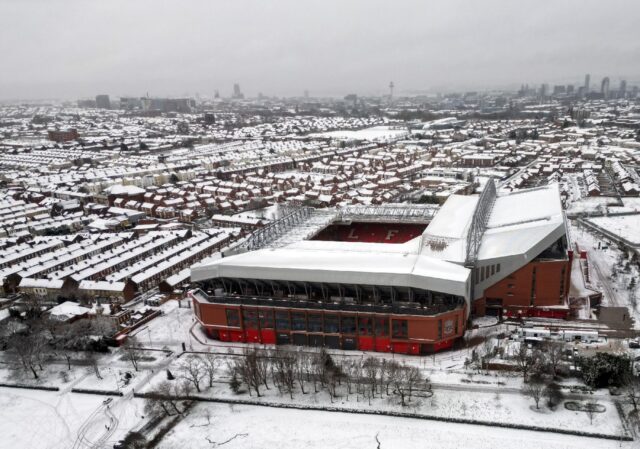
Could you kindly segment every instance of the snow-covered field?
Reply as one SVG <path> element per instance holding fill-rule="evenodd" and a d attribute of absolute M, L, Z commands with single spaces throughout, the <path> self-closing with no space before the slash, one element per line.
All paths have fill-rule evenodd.
<path fill-rule="evenodd" d="M 358 130 L 340 130 L 321 133 L 311 135 L 311 137 L 328 137 L 336 139 L 353 140 L 387 141 L 409 135 L 407 129 L 392 129 L 386 126 L 376 126 L 374 127 Z"/>
<path fill-rule="evenodd" d="M 10 449 L 69 449 L 94 447 L 90 444 L 80 444 L 80 439 L 92 443 L 104 440 L 100 447 L 112 447 L 115 442 L 123 438 L 130 429 L 142 423 L 143 409 L 144 404 L 142 400 L 122 398 L 114 399 L 108 408 L 103 403 L 105 396 L 68 393 L 49 392 L 0 388 L 0 447 Z"/>
<path fill-rule="evenodd" d="M 280 409 L 251 406 L 201 403 L 194 408 L 189 416 L 170 431 L 160 445 L 160 449 L 173 449 L 185 447 L 192 449 L 209 449 L 229 440 L 223 447 L 227 449 L 241 448 L 246 449 L 275 447 L 281 449 L 327 449 L 357 449 L 378 447 L 376 440 L 377 434 L 381 448 L 501 449 L 596 449 L 633 448 L 635 442 L 628 443 L 591 438 L 473 425 L 448 423 L 416 419 L 329 412 Z M 207 424 L 207 414 L 211 424 Z"/>
<path fill-rule="evenodd" d="M 585 197 L 572 201 L 568 206 L 567 213 L 588 213 L 604 211 L 609 206 L 614 206 L 618 204 L 617 199 L 610 197 L 600 197 L 596 196 L 594 197 Z"/>
<path fill-rule="evenodd" d="M 625 239 L 634 244 L 640 244 L 640 214 L 638 215 L 608 216 L 604 217 L 596 217 L 589 219 L 589 221 L 600 227 L 609 231 Z"/>

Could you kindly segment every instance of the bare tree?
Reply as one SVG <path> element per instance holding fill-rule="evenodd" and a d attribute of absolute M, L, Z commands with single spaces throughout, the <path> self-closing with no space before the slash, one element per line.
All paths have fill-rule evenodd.
<path fill-rule="evenodd" d="M 536 409 L 539 409 L 539 403 L 545 389 L 545 385 L 543 380 L 540 376 L 534 375 L 536 376 L 530 376 L 528 383 L 523 386 L 523 393 L 527 396 L 531 397 L 535 401 Z"/>
<path fill-rule="evenodd" d="M 71 370 L 71 362 L 74 354 L 81 349 L 86 349 L 86 340 L 90 332 L 91 325 L 89 320 L 80 320 L 70 323 L 62 323 L 57 320 L 47 320 L 47 325 L 52 335 L 52 345 L 56 353 L 61 355 L 66 359 L 68 370 Z"/>
<path fill-rule="evenodd" d="M 408 393 L 408 400 L 411 401 L 412 396 L 414 389 L 419 388 L 422 383 L 423 383 L 424 379 L 418 367 L 411 366 L 407 366 L 405 371 L 407 371 L 405 380 L 406 382 Z"/>
<path fill-rule="evenodd" d="M 254 349 L 245 348 L 243 356 L 237 358 L 234 362 L 232 369 L 248 387 L 250 395 L 252 389 L 256 392 L 257 396 L 261 397 L 260 388 L 262 384 L 262 378 L 259 372 L 258 359 L 258 355 Z"/>
<path fill-rule="evenodd" d="M 155 416 L 163 414 L 170 416 L 184 413 L 185 408 L 180 405 L 181 398 L 189 395 L 190 386 L 186 380 L 182 383 L 164 381 L 153 391 L 146 395 L 145 408 L 145 412 L 151 415 Z"/>
<path fill-rule="evenodd" d="M 334 368 L 327 371 L 326 376 L 326 380 L 327 390 L 330 396 L 331 404 L 337 396 L 337 385 L 339 381 L 341 374 L 338 368 L 334 366 Z"/>
<path fill-rule="evenodd" d="M 637 412 L 640 401 L 640 376 L 636 375 L 632 372 L 633 370 L 629 369 L 623 378 L 623 383 L 625 387 L 626 395 L 627 398 L 632 405 L 635 413 Z"/>
<path fill-rule="evenodd" d="M 585 406 L 585 411 L 590 420 L 590 424 L 593 424 L 593 419 L 597 411 L 598 406 L 597 401 L 593 401 L 595 402 L 588 402 Z"/>
<path fill-rule="evenodd" d="M 276 350 L 273 354 L 273 362 L 272 366 L 273 370 L 274 382 L 277 382 L 278 387 L 289 394 L 291 399 L 293 399 L 293 393 L 296 377 L 295 373 L 296 365 L 296 355 L 293 353 L 288 351 Z"/>
<path fill-rule="evenodd" d="M 527 347 L 526 343 L 521 342 L 518 350 L 515 355 L 516 362 L 519 369 L 523 375 L 525 383 L 527 382 L 529 374 L 536 363 L 536 357 L 534 352 L 530 351 Z"/>
<path fill-rule="evenodd" d="M 219 366 L 219 361 L 216 355 L 212 353 L 207 353 L 202 359 L 204 367 L 208 380 L 208 384 L 210 388 L 213 387 L 214 378 L 216 373 Z"/>
<path fill-rule="evenodd" d="M 400 369 L 400 364 L 394 360 L 389 360 L 391 361 L 386 361 L 386 365 L 385 369 L 386 373 L 384 382 L 385 392 L 388 397 L 390 393 L 389 390 L 389 386 L 392 384 Z"/>
<path fill-rule="evenodd" d="M 355 360 L 349 359 L 342 362 L 341 369 L 343 373 L 347 389 L 346 394 L 347 400 L 349 400 L 349 395 L 353 393 L 353 385 L 355 378 L 357 374 L 357 369 L 356 364 L 359 363 Z"/>
<path fill-rule="evenodd" d="M 335 363 L 331 357 L 323 347 L 318 351 L 313 356 L 312 364 L 314 373 L 316 377 L 321 383 L 322 387 L 326 386 L 327 377 L 327 373 L 335 368 Z M 315 387 L 315 380 L 314 382 L 314 389 Z"/>
<path fill-rule="evenodd" d="M 269 389 L 268 380 L 268 376 L 270 371 L 271 359 L 268 355 L 264 353 L 260 354 L 259 352 L 254 349 L 253 352 L 255 356 L 255 362 L 256 374 L 261 382 L 267 390 Z"/>
<path fill-rule="evenodd" d="M 39 378 L 36 368 L 38 368 L 39 358 L 36 353 L 41 347 L 37 336 L 21 334 L 13 334 L 8 341 L 8 347 L 19 359 L 24 369 L 31 372 L 35 379 Z"/>
<path fill-rule="evenodd" d="M 126 359 L 130 361 L 133 367 L 136 372 L 138 371 L 139 363 L 142 357 L 142 352 L 140 349 L 138 339 L 134 336 L 129 336 L 126 340 L 122 347 Z"/>
<path fill-rule="evenodd" d="M 550 409 L 554 409 L 563 399 L 564 396 L 560 387 L 557 383 L 551 382 L 544 388 L 543 394 L 547 401 L 547 405 Z"/>
<path fill-rule="evenodd" d="M 378 358 L 373 357 L 369 357 L 364 360 L 363 365 L 365 375 L 370 388 L 372 397 L 375 398 L 376 393 L 377 389 L 377 383 L 379 375 L 380 367 L 380 362 Z"/>
<path fill-rule="evenodd" d="M 296 355 L 294 370 L 294 375 L 301 390 L 302 394 L 306 394 L 305 387 L 305 379 L 308 377 L 310 368 L 310 360 L 309 355 L 302 351 L 299 351 Z"/>
<path fill-rule="evenodd" d="M 200 384 L 207 374 L 206 367 L 201 358 L 193 355 L 187 357 L 185 361 L 181 365 L 181 378 L 189 382 L 195 388 L 197 392 L 201 392 Z"/>
<path fill-rule="evenodd" d="M 89 365 L 93 368 L 94 373 L 98 379 L 102 379 L 102 376 L 100 370 L 98 358 L 97 353 L 93 351 L 85 351 L 84 355 L 85 359 Z"/>
<path fill-rule="evenodd" d="M 543 346 L 543 352 L 546 356 L 551 373 L 555 379 L 558 374 L 558 368 L 562 360 L 562 356 L 564 351 L 565 345 L 563 342 L 557 341 L 546 341 Z"/>
<path fill-rule="evenodd" d="M 404 406 L 406 405 L 406 398 L 408 394 L 407 382 L 408 370 L 406 365 L 400 365 L 397 371 L 396 375 L 393 379 L 393 393 L 399 396 L 401 400 L 401 405 Z"/>

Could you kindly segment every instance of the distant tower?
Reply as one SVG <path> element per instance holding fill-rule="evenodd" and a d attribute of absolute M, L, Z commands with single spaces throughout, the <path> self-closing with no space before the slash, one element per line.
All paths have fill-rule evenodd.
<path fill-rule="evenodd" d="M 110 99 L 109 95 L 103 94 L 99 95 L 97 95 L 95 99 L 96 103 L 96 107 L 102 109 L 109 109 L 111 108 Z"/>
<path fill-rule="evenodd" d="M 304 98 L 307 99 L 309 98 L 309 92 L 308 90 L 304 90 Z"/>
<path fill-rule="evenodd" d="M 590 74 L 586 74 L 585 77 L 585 83 L 584 85 L 586 94 L 587 93 L 589 93 L 590 85 Z"/>
<path fill-rule="evenodd" d="M 548 84 L 544 83 L 543 83 L 540 88 L 540 97 L 543 99 L 548 96 L 549 90 Z"/>
<path fill-rule="evenodd" d="M 619 98 L 625 98 L 626 96 L 627 85 L 627 81 L 625 80 L 621 80 L 620 84 L 619 93 Z"/>
<path fill-rule="evenodd" d="M 220 97 L 219 93 L 220 92 L 216 89 L 214 93 L 214 98 L 218 99 Z"/>
<path fill-rule="evenodd" d="M 393 98 L 393 96 L 394 84 L 392 80 L 389 84 L 389 88 L 390 92 L 389 97 L 391 101 Z"/>
<path fill-rule="evenodd" d="M 609 77 L 604 77 L 601 84 L 601 92 L 604 98 L 608 100 L 609 96 L 610 82 Z"/>
<path fill-rule="evenodd" d="M 233 87 L 233 93 L 232 98 L 237 99 L 243 99 L 244 97 L 240 89 L 240 87 L 238 83 L 235 83 Z"/>

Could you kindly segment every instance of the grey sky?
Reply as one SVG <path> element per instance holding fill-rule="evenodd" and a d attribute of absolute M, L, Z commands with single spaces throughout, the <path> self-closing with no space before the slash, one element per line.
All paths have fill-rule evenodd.
<path fill-rule="evenodd" d="M 314 95 L 374 94 L 385 92 L 390 79 L 396 83 L 398 93 L 420 90 L 491 88 L 528 82 L 578 82 L 588 71 L 596 84 L 604 74 L 610 75 L 614 87 L 621 76 L 640 83 L 640 1 L 590 0 L 564 1 L 560 0 L 376 1 L 318 0 L 270 1 L 264 0 L 192 1 L 128 0 L 80 1 L 58 0 L 0 0 L 0 99 L 90 97 L 103 92 L 113 95 L 175 95 L 192 94 L 212 95 L 216 88 L 226 97 L 238 81 L 246 95 L 301 95 L 305 87 Z"/>

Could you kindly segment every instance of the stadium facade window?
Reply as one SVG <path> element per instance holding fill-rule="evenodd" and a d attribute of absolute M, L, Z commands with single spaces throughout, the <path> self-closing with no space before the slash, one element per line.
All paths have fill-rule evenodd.
<path fill-rule="evenodd" d="M 291 315 L 292 330 L 297 331 L 307 331 L 306 314 L 303 312 L 292 312 Z"/>
<path fill-rule="evenodd" d="M 323 319 L 321 313 L 308 313 L 308 332 L 323 332 Z"/>
<path fill-rule="evenodd" d="M 240 318 L 239 311 L 236 309 L 226 309 L 226 311 L 227 325 L 231 327 L 240 327 Z"/>
<path fill-rule="evenodd" d="M 324 333 L 339 333 L 339 316 L 335 314 L 324 314 Z"/>
<path fill-rule="evenodd" d="M 290 330 L 291 328 L 289 317 L 289 312 L 287 311 L 276 311 L 275 314 L 276 328 L 279 330 Z"/>
<path fill-rule="evenodd" d="M 359 330 L 359 335 L 369 336 L 373 335 L 373 319 L 372 317 L 364 316 L 359 316 L 358 318 Z"/>
<path fill-rule="evenodd" d="M 495 273 L 495 265 L 491 265 L 491 275 L 492 277 Z"/>
<path fill-rule="evenodd" d="M 243 317 L 244 327 L 247 329 L 258 329 L 258 318 L 257 311 L 250 309 L 243 309 L 242 314 L 243 312 Z"/>
<path fill-rule="evenodd" d="M 356 320 L 355 316 L 347 316 L 343 315 L 342 317 L 341 315 L 341 332 L 345 334 L 348 334 L 355 335 L 356 331 Z"/>
<path fill-rule="evenodd" d="M 500 266 L 499 262 L 496 266 L 496 272 L 499 273 L 500 271 L 501 264 Z"/>
<path fill-rule="evenodd" d="M 389 334 L 389 319 L 385 317 L 376 317 L 375 320 L 375 334 L 376 336 L 380 336 L 387 337 Z"/>
<path fill-rule="evenodd" d="M 408 329 L 407 320 L 400 320 L 392 319 L 392 338 L 408 338 Z"/>
<path fill-rule="evenodd" d="M 259 309 L 258 314 L 260 326 L 261 329 L 273 329 L 274 325 L 273 310 L 267 309 Z"/>

